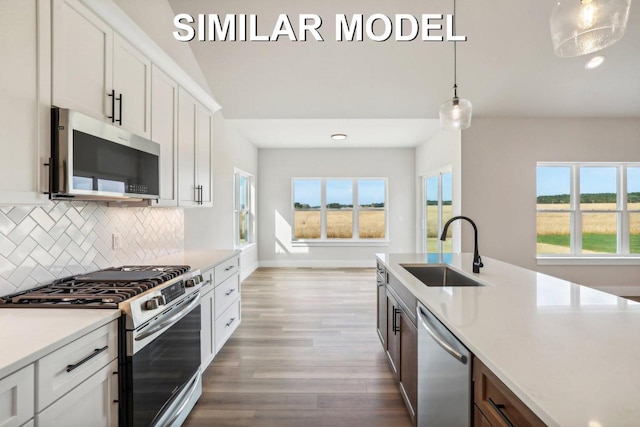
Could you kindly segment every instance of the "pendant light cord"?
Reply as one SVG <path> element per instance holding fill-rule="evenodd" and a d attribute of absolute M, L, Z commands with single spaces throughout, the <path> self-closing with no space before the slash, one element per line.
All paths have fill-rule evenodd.
<path fill-rule="evenodd" d="M 453 86 L 454 92 L 454 98 L 457 98 L 457 42 L 458 41 L 454 40 L 454 88 Z M 456 10 L 456 0 L 453 0 L 453 11 L 452 28 L 452 32 L 455 36 L 456 32 L 456 16 L 455 18 Z"/>

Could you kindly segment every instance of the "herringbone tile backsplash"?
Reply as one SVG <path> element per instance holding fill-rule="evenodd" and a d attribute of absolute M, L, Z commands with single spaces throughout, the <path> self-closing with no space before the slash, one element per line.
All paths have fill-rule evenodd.
<path fill-rule="evenodd" d="M 158 257 L 183 250 L 184 244 L 184 214 L 181 208 L 114 208 L 101 203 L 75 202 L 57 202 L 41 207 L 0 207 L 0 296 L 31 288 L 59 278 L 125 264 L 140 264 Z M 121 249 L 112 249 L 112 233 L 118 233 L 121 237 Z"/>

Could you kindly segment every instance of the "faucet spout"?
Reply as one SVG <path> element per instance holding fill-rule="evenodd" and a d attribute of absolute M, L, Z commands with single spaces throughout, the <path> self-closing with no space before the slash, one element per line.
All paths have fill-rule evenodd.
<path fill-rule="evenodd" d="M 473 268 L 473 273 L 479 273 L 480 269 L 483 265 L 478 249 L 478 232 L 477 227 L 473 220 L 468 217 L 464 216 L 455 216 L 448 220 L 443 227 L 443 230 L 439 240 L 445 241 L 447 232 L 450 225 L 454 221 L 459 219 L 468 221 L 472 226 L 474 230 L 474 245 Z"/>

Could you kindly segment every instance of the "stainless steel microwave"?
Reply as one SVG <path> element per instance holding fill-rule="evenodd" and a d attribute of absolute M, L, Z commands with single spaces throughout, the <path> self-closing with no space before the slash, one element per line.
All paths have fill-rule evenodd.
<path fill-rule="evenodd" d="M 50 166 L 50 199 L 112 201 L 139 201 L 159 198 L 159 162 L 160 144 L 130 133 L 122 129 L 72 110 L 53 107 L 51 116 L 52 124 L 52 145 Z"/>

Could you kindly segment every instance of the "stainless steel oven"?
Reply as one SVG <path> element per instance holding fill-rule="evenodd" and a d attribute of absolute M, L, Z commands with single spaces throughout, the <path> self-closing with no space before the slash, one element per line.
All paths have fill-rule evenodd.
<path fill-rule="evenodd" d="M 180 426 L 202 393 L 200 365 L 200 343 L 201 313 L 199 289 L 176 298 L 172 296 L 185 292 L 184 281 L 180 281 L 162 290 L 161 294 L 148 300 L 139 310 L 161 310 L 157 315 L 138 327 L 128 330 L 123 324 L 125 342 L 119 347 L 126 348 L 126 354 L 121 357 L 120 381 L 121 389 L 121 426 L 130 427 Z M 169 301 L 176 301 L 167 308 L 161 311 L 162 306 L 169 305 Z"/>

